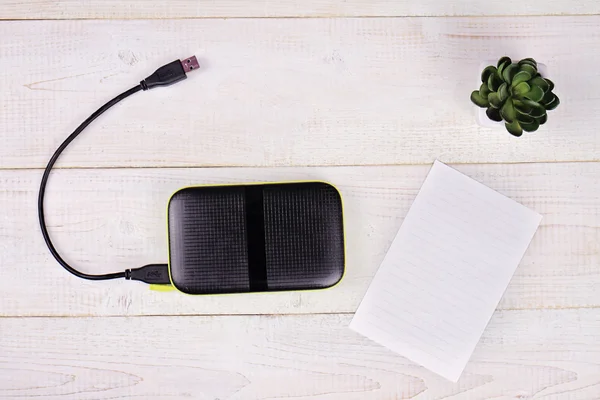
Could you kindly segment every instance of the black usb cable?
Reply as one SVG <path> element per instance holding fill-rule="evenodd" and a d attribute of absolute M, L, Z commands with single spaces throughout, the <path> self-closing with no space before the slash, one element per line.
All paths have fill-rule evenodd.
<path fill-rule="evenodd" d="M 170 281 L 167 264 L 152 264 L 120 272 L 97 275 L 83 273 L 72 267 L 63 259 L 54 246 L 50 238 L 46 224 L 44 212 L 44 199 L 46 187 L 52 168 L 64 150 L 79 134 L 99 116 L 122 100 L 140 91 L 145 91 L 160 86 L 167 86 L 188 78 L 187 73 L 199 68 L 199 64 L 196 57 L 192 56 L 183 60 L 176 60 L 159 68 L 151 75 L 134 87 L 117 96 L 105 104 L 91 115 L 59 146 L 50 159 L 46 167 L 41 181 L 38 199 L 38 215 L 41 229 L 46 245 L 57 262 L 64 267 L 67 271 L 80 278 L 91 280 L 104 280 L 122 278 L 141 281 L 151 284 L 169 284 Z"/>

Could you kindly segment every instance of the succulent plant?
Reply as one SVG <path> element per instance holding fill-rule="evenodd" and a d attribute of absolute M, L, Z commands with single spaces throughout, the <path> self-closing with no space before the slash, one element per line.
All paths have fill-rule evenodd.
<path fill-rule="evenodd" d="M 471 101 L 478 106 L 486 109 L 487 116 L 494 121 L 505 121 L 505 125 L 508 132 L 515 136 L 521 136 L 523 131 L 532 132 L 536 130 L 547 121 L 547 111 L 555 109 L 560 103 L 559 99 L 552 91 L 555 85 L 549 79 L 542 77 L 538 71 L 536 61 L 530 57 L 515 63 L 508 57 L 501 57 L 496 66 L 489 66 L 484 69 L 481 75 L 482 84 L 479 89 L 472 92 Z"/>

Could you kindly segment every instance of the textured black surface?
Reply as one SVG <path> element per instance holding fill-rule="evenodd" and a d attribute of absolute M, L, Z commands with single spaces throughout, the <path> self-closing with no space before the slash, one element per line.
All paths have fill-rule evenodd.
<path fill-rule="evenodd" d="M 187 293 L 217 293 L 249 291 L 249 282 L 244 201 L 244 189 L 239 187 L 208 187 L 184 189 L 175 194 L 169 203 L 169 237 L 171 277 L 175 285 L 181 290 Z"/>
<path fill-rule="evenodd" d="M 341 279 L 344 269 L 344 243 L 341 195 L 329 184 L 318 182 L 302 183 L 199 187 L 182 189 L 173 196 L 169 205 L 169 237 L 171 277 L 175 286 L 185 292 L 195 294 L 258 291 L 315 289 L 330 287 Z"/>
<path fill-rule="evenodd" d="M 344 262 L 343 228 L 341 223 L 342 213 L 341 200 L 336 189 L 326 184 L 316 183 L 282 186 L 273 186 L 264 188 L 265 240 L 268 284 L 270 289 L 281 290 L 294 287 L 311 288 L 322 288 L 331 286 L 341 278 Z"/>

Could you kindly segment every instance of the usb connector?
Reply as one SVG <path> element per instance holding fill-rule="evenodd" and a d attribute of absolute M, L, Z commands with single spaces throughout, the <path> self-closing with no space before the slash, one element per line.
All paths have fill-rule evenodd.
<path fill-rule="evenodd" d="M 133 269 L 129 269 L 125 271 L 125 279 L 130 280 L 135 280 L 144 282 L 150 284 L 169 284 L 171 283 L 167 264 L 150 264 L 145 266 Z"/>
<path fill-rule="evenodd" d="M 193 70 L 198 69 L 200 67 L 197 59 L 195 55 L 185 59 L 181 61 L 180 61 L 182 65 L 185 72 L 188 73 Z"/>
<path fill-rule="evenodd" d="M 167 86 L 175 83 L 187 78 L 186 74 L 200 67 L 196 56 L 192 56 L 181 60 L 176 60 L 159 68 L 151 75 L 144 80 L 140 82 L 140 84 L 143 90 L 148 90 L 158 86 Z"/>

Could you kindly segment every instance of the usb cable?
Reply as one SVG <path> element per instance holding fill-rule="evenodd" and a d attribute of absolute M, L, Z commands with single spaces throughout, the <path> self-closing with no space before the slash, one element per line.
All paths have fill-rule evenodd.
<path fill-rule="evenodd" d="M 200 68 L 196 57 L 192 56 L 183 60 L 176 60 L 159 68 L 151 75 L 132 88 L 110 100 L 91 115 L 59 146 L 50 159 L 46 167 L 41 181 L 38 199 L 38 216 L 41 229 L 46 245 L 57 262 L 72 274 L 80 278 L 91 280 L 104 280 L 122 278 L 141 281 L 151 284 L 169 284 L 170 281 L 167 264 L 152 264 L 137 268 L 126 270 L 122 272 L 94 275 L 83 273 L 69 265 L 61 256 L 56 249 L 49 235 L 44 214 L 44 201 L 46 186 L 52 169 L 61 154 L 72 141 L 89 125 L 98 117 L 110 108 L 126 98 L 140 91 L 145 91 L 160 86 L 167 86 L 186 79 L 187 73 Z"/>

